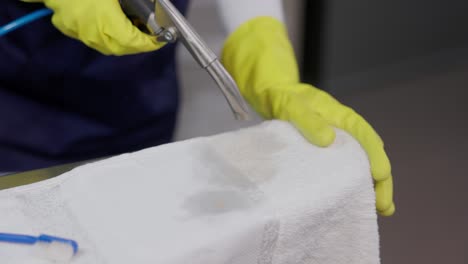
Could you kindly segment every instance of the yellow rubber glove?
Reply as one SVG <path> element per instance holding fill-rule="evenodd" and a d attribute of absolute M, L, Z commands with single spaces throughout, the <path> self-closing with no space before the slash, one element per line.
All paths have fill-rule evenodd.
<path fill-rule="evenodd" d="M 330 145 L 335 140 L 335 133 L 332 127 L 336 127 L 346 131 L 359 141 L 368 156 L 375 185 L 377 211 L 384 216 L 391 216 L 395 210 L 393 202 L 393 187 L 390 162 L 384 150 L 384 145 L 381 139 L 371 126 L 358 114 L 351 109 L 341 104 L 331 96 L 325 92 L 307 84 L 300 83 L 298 67 L 285 27 L 280 21 L 269 17 L 260 17 L 249 21 L 240 26 L 227 40 L 223 49 L 222 60 L 225 66 L 237 82 L 242 94 L 253 108 L 262 116 L 267 119 L 278 119 L 291 122 L 311 143 L 324 147 Z"/>
<path fill-rule="evenodd" d="M 72 38 L 78 39 L 88 46 L 106 55 L 126 55 L 152 51 L 156 50 L 164 46 L 164 43 L 159 43 L 152 37 L 143 33 L 136 27 L 132 23 L 123 12 L 121 8 L 118 0 L 22 0 L 25 2 L 43 2 L 46 6 L 54 11 L 52 18 L 52 23 L 64 34 Z"/>

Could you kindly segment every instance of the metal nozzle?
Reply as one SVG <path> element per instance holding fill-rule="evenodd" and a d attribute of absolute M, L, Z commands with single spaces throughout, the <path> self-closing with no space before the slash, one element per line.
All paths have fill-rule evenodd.
<path fill-rule="evenodd" d="M 241 95 L 237 85 L 231 76 L 219 61 L 217 57 L 209 48 L 180 12 L 175 8 L 169 0 L 156 0 L 156 20 L 158 25 L 166 29 L 160 35 L 164 38 L 172 34 L 172 39 L 179 38 L 193 57 L 199 64 L 203 68 L 209 73 L 220 89 L 223 93 L 236 119 L 241 120 L 249 120 L 249 113 L 247 105 Z"/>
<path fill-rule="evenodd" d="M 249 120 L 250 118 L 248 111 L 248 108 L 244 100 L 241 96 L 239 92 L 238 88 L 235 82 L 231 76 L 217 59 L 211 64 L 206 69 L 223 93 L 234 114 L 236 119 L 241 120 Z"/>
<path fill-rule="evenodd" d="M 236 119 L 241 120 L 248 120 L 250 116 L 247 105 L 240 93 L 237 85 L 231 76 L 219 61 L 216 55 L 210 50 L 206 44 L 178 10 L 169 0 L 120 0 L 122 7 L 130 17 L 136 17 L 146 27 L 145 31 L 157 36 L 158 41 L 165 42 L 174 42 L 179 38 L 184 45 L 201 67 L 205 69 L 211 76 L 223 93 Z"/>

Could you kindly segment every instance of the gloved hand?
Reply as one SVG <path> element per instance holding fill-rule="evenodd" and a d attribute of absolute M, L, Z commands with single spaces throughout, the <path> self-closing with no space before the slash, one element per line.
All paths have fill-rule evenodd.
<path fill-rule="evenodd" d="M 260 17 L 249 21 L 240 26 L 227 40 L 223 49 L 222 60 L 228 71 L 232 74 L 238 85 L 242 94 L 253 108 L 262 116 L 267 119 L 278 119 L 291 122 L 311 143 L 324 147 L 330 145 L 335 140 L 335 133 L 332 127 L 336 127 L 346 131 L 359 141 L 368 156 L 375 185 L 377 211 L 382 215 L 389 216 L 393 214 L 395 210 L 393 202 L 393 187 L 390 162 L 384 150 L 384 145 L 381 139 L 371 126 L 358 114 L 351 109 L 341 104 L 327 93 L 307 84 L 300 83 L 297 63 L 284 25 L 278 20 L 268 17 Z"/>
<path fill-rule="evenodd" d="M 123 12 L 121 8 L 118 0 L 22 0 L 26 2 L 43 2 L 46 6 L 54 11 L 52 22 L 61 32 L 68 36 L 79 40 L 88 46 L 106 55 L 125 55 L 153 51 L 163 47 L 165 43 L 160 43 L 148 35 L 143 33 L 136 27 L 132 23 Z"/>

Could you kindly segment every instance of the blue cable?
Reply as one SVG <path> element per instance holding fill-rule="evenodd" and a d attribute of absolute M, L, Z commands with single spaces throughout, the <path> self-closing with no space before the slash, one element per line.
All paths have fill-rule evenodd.
<path fill-rule="evenodd" d="M 0 27 L 0 37 L 4 36 L 10 32 L 15 30 L 25 25 L 41 18 L 49 15 L 53 13 L 53 11 L 49 9 L 45 8 L 36 11 L 24 16 L 17 19 L 5 25 Z"/>

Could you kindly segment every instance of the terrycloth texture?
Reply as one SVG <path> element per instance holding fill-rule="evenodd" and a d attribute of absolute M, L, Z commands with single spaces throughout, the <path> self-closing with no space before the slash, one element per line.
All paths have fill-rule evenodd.
<path fill-rule="evenodd" d="M 162 146 L 120 156 L 81 167 L 54 179 L 0 192 L 0 231 L 34 234 L 43 233 L 77 239 L 82 249 L 73 263 L 123 263 L 217 264 L 354 263 L 379 263 L 379 239 L 374 194 L 368 161 L 362 149 L 352 137 L 338 129 L 335 144 L 328 148 L 319 148 L 310 144 L 289 124 L 278 121 L 270 121 L 258 126 L 207 138 L 200 138 Z M 8 252 L 0 244 L 0 264 Z"/>

